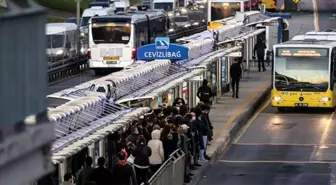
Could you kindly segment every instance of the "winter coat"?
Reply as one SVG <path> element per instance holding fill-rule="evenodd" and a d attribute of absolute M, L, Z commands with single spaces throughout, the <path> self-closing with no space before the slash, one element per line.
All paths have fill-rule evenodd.
<path fill-rule="evenodd" d="M 150 149 L 147 145 L 141 145 L 137 147 L 134 152 L 134 165 L 139 168 L 148 168 L 150 165 L 149 157 L 152 155 L 151 147 Z"/>
<path fill-rule="evenodd" d="M 113 181 L 112 185 L 131 185 L 129 184 L 135 185 L 137 184 L 136 177 L 136 175 L 134 169 L 130 164 L 126 163 L 118 163 L 114 165 L 112 169 L 112 181 Z"/>
<path fill-rule="evenodd" d="M 90 178 L 91 174 L 94 169 L 95 168 L 89 167 L 85 167 L 78 172 L 77 182 L 76 184 L 80 185 L 84 185 L 85 183 L 86 182 L 90 180 Z"/>
<path fill-rule="evenodd" d="M 152 138 L 153 139 L 148 142 L 148 146 L 151 148 L 152 154 L 149 158 L 150 162 L 151 165 L 162 164 L 164 160 L 164 153 L 162 141 L 160 139 L 161 131 L 159 130 L 153 130 L 151 134 Z"/>
<path fill-rule="evenodd" d="M 109 169 L 106 168 L 102 166 L 99 167 L 93 170 L 92 174 L 91 172 L 90 180 L 96 182 L 97 185 L 110 185 L 112 182 L 112 174 Z"/>
<path fill-rule="evenodd" d="M 167 160 L 173 152 L 180 148 L 181 148 L 181 139 L 180 135 L 176 132 L 170 132 L 163 141 L 164 154 L 165 160 Z"/>

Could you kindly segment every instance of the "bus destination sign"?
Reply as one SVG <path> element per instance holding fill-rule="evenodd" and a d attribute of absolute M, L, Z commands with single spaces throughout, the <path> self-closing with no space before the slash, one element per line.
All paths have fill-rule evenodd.
<path fill-rule="evenodd" d="M 281 56 L 286 57 L 284 56 L 302 57 L 328 57 L 328 49 L 324 48 L 278 48 L 277 51 L 277 56 Z"/>

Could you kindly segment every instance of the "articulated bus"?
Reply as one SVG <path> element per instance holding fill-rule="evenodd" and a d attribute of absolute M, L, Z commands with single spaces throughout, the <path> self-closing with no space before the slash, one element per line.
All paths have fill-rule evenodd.
<path fill-rule="evenodd" d="M 89 40 L 90 52 L 88 53 L 89 61 L 89 68 L 92 69 L 99 74 L 102 70 L 110 68 L 122 68 L 131 65 L 135 61 L 136 55 L 136 48 L 146 44 L 153 43 L 155 38 L 158 37 L 166 36 L 167 25 L 168 23 L 166 16 L 163 12 L 158 11 L 148 12 L 124 13 L 113 15 L 92 17 L 89 22 Z"/>
<path fill-rule="evenodd" d="M 272 82 L 272 98 L 271 103 L 273 107 L 277 107 L 279 112 L 285 111 L 285 108 L 296 107 L 307 107 L 330 108 L 334 108 L 336 103 L 336 33 L 326 32 L 310 32 L 303 35 L 295 36 L 292 40 L 278 45 L 274 45 L 274 60 Z"/>

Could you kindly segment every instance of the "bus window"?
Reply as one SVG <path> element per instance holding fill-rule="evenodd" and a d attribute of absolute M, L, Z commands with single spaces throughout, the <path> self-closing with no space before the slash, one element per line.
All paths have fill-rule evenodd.
<path fill-rule="evenodd" d="M 128 44 L 131 34 L 131 28 L 130 19 L 95 19 L 93 20 L 92 21 L 92 37 L 93 41 L 95 44 L 106 43 L 111 43 Z"/>

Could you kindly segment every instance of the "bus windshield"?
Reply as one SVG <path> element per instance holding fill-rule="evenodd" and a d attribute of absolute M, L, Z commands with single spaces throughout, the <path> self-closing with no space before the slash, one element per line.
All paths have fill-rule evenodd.
<path fill-rule="evenodd" d="M 320 48 L 279 48 L 276 52 L 274 63 L 275 77 L 275 87 L 277 90 L 292 91 L 302 91 L 323 92 L 328 89 L 329 77 L 329 58 L 328 49 Z"/>
<path fill-rule="evenodd" d="M 165 2 L 159 3 L 155 2 L 157 3 L 154 3 L 154 9 L 162 9 L 166 11 L 172 11 L 173 9 L 173 3 L 169 2 Z"/>
<path fill-rule="evenodd" d="M 81 20 L 81 26 L 87 26 L 89 21 L 91 17 L 82 17 Z"/>
<path fill-rule="evenodd" d="M 92 37 L 93 41 L 95 44 L 106 43 L 111 43 L 128 44 L 130 40 L 131 32 L 131 28 L 130 19 L 119 19 L 107 18 L 109 19 L 103 18 L 100 18 L 96 19 L 92 19 Z"/>

